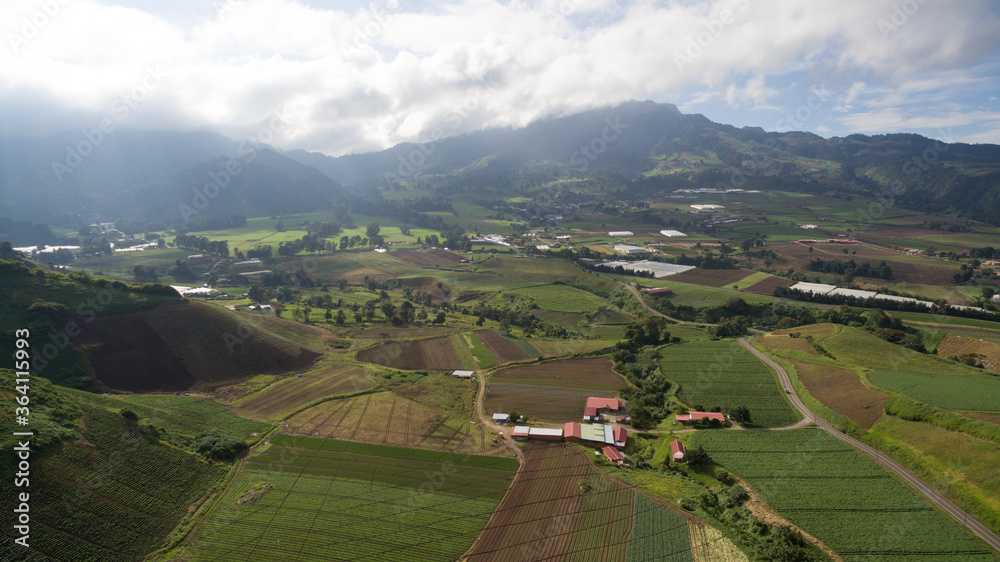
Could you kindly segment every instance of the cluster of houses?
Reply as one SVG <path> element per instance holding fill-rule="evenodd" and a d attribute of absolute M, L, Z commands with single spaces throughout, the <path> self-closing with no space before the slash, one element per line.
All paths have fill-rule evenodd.
<path fill-rule="evenodd" d="M 595 447 L 601 451 L 608 459 L 621 465 L 625 465 L 627 461 L 621 450 L 625 447 L 627 440 L 626 427 L 597 423 L 566 422 L 563 427 L 547 428 L 530 427 L 526 425 L 515 425 L 511 436 L 518 441 L 525 441 L 532 439 L 547 441 L 579 443 Z M 599 422 L 608 420 L 623 423 L 630 421 L 627 411 L 627 404 L 620 399 L 612 398 L 588 397 L 583 416 L 584 422 Z M 493 414 L 493 420 L 498 423 L 508 423 L 507 414 Z"/>

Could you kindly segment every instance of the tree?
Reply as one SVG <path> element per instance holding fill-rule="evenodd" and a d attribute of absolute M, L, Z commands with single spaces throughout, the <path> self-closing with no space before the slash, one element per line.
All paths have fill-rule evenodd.
<path fill-rule="evenodd" d="M 249 449 L 247 443 L 241 439 L 236 439 L 217 431 L 213 431 L 200 435 L 197 439 L 194 445 L 195 452 L 213 460 L 230 461 L 234 460 Z"/>
<path fill-rule="evenodd" d="M 686 463 L 691 466 L 700 465 L 711 463 L 712 461 L 708 454 L 705 450 L 703 446 L 700 445 L 695 448 L 688 450 L 685 456 Z"/>
<path fill-rule="evenodd" d="M 138 422 L 139 418 L 137 414 L 133 411 L 128 409 L 122 409 L 119 414 L 125 419 L 133 423 Z"/>
<path fill-rule="evenodd" d="M 733 409 L 731 415 L 734 421 L 744 426 L 751 424 L 751 417 L 750 410 L 745 406 L 741 405 Z"/>
<path fill-rule="evenodd" d="M 411 234 L 410 226 L 406 224 L 402 224 L 398 227 L 402 235 L 406 236 L 410 236 Z"/>
<path fill-rule="evenodd" d="M 380 226 L 374 222 L 367 225 L 366 230 L 366 236 L 371 239 L 378 235 L 380 231 Z"/>
<path fill-rule="evenodd" d="M 446 320 L 446 316 L 444 312 L 442 311 L 437 313 L 433 322 L 435 324 L 444 324 Z"/>
<path fill-rule="evenodd" d="M 359 311 L 355 311 L 353 315 L 356 324 L 361 324 L 363 321 L 363 316 L 361 312 Z"/>
<path fill-rule="evenodd" d="M 274 227 L 277 232 L 283 232 L 285 231 L 285 227 L 283 221 L 283 219 L 277 219 L 279 220 L 275 223 Z"/>
<path fill-rule="evenodd" d="M 346 321 L 346 316 L 343 310 L 344 309 L 339 309 L 337 314 L 335 318 L 335 323 L 339 326 L 343 326 Z"/>
<path fill-rule="evenodd" d="M 515 424 L 519 421 L 521 416 L 517 410 L 511 410 L 508 414 L 508 425 Z"/>
<path fill-rule="evenodd" d="M 412 323 L 415 319 L 415 310 L 413 304 L 407 300 L 402 303 L 399 309 L 398 315 L 400 319 L 404 324 L 408 324 Z"/>

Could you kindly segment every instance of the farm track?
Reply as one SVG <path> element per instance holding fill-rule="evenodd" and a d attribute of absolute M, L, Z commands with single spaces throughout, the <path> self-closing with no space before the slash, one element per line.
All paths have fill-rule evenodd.
<path fill-rule="evenodd" d="M 1000 551 L 1000 538 L 983 525 L 899 463 L 887 457 L 873 448 L 839 431 L 831 425 L 813 414 L 798 397 L 794 392 L 787 395 L 797 410 L 808 420 L 833 437 L 847 444 L 866 455 L 880 465 L 893 472 L 935 505 L 942 509 L 958 523 L 964 526 L 994 549 Z M 739 338 L 739 342 L 747 349 L 776 372 L 784 388 L 791 389 L 790 379 L 784 369 L 764 354 L 749 344 L 745 338 Z"/>
<path fill-rule="evenodd" d="M 389 432 L 391 425 L 395 408 L 398 401 L 399 400 L 394 398 L 390 411 L 386 419 L 386 424 L 382 442 L 384 445 L 388 440 Z"/>

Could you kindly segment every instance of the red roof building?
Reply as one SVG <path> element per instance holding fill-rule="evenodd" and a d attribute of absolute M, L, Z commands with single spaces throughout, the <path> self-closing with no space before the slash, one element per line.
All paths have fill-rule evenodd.
<path fill-rule="evenodd" d="M 624 456 L 619 451 L 614 448 L 610 446 L 607 446 L 602 449 L 602 451 L 611 462 L 619 462 L 623 460 Z"/>
<path fill-rule="evenodd" d="M 691 412 L 686 415 L 680 414 L 676 415 L 677 421 L 683 423 L 696 421 L 702 419 L 717 420 L 721 422 L 726 422 L 725 418 L 723 414 L 714 412 Z"/>
<path fill-rule="evenodd" d="M 616 398 L 610 398 L 588 397 L 584 413 L 584 421 L 597 421 L 603 413 L 622 413 L 625 409 L 625 403 Z"/>
<path fill-rule="evenodd" d="M 577 443 L 580 441 L 581 433 L 581 424 L 577 422 L 567 422 L 564 427 L 564 436 L 566 441 Z"/>
<path fill-rule="evenodd" d="M 616 447 L 624 447 L 626 443 L 627 439 L 627 432 L 625 427 L 618 426 L 620 427 L 615 427 L 613 431 L 615 444 Z"/>
<path fill-rule="evenodd" d="M 675 440 L 670 444 L 672 457 L 674 461 L 679 461 L 683 460 L 686 454 L 686 450 L 682 442 Z"/>

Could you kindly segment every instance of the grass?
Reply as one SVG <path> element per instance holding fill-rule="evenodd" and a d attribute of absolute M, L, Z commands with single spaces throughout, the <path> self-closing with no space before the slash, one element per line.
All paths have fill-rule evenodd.
<path fill-rule="evenodd" d="M 497 363 L 496 359 L 475 334 L 469 332 L 460 334 L 460 345 L 464 345 L 464 347 L 472 356 L 477 368 L 482 369 L 486 369 L 493 366 Z"/>
<path fill-rule="evenodd" d="M 1000 377 L 985 375 L 960 375 L 906 372 L 883 370 L 876 370 L 869 374 L 869 379 L 875 384 L 885 389 L 905 395 L 922 402 L 943 408 L 957 410 L 1000 412 Z"/>
<path fill-rule="evenodd" d="M 747 480 L 778 513 L 846 558 L 883 557 L 919 554 L 953 561 L 987 555 L 988 551 L 945 517 L 865 456 L 821 431 L 813 428 L 778 432 L 698 432 L 691 442 L 703 446 L 715 462 Z"/>
<path fill-rule="evenodd" d="M 822 346 L 835 357 L 837 362 L 844 363 L 859 368 L 867 368 L 900 371 L 965 375 L 972 374 L 972 370 L 941 359 L 914 351 L 885 341 L 872 334 L 856 328 L 845 326 L 838 326 L 835 334 L 819 339 Z"/>
<path fill-rule="evenodd" d="M 755 272 L 735 282 L 724 286 L 727 289 L 736 290 L 739 288 L 745 288 L 771 277 L 770 274 L 762 272 Z"/>
<path fill-rule="evenodd" d="M 1000 451 L 996 444 L 961 433 L 950 431 L 925 423 L 907 421 L 893 417 L 885 417 L 872 429 L 883 441 L 907 451 L 907 457 L 915 461 L 908 464 L 922 476 L 935 481 L 943 474 L 949 483 L 943 491 L 954 501 L 958 502 L 966 509 L 971 509 L 974 517 L 995 532 L 1000 531 L 1000 481 L 994 476 L 996 467 L 1000 464 Z"/>
<path fill-rule="evenodd" d="M 376 383 L 363 368 L 355 365 L 328 365 L 303 373 L 301 377 L 292 375 L 240 400 L 236 405 L 242 410 L 254 415 L 278 421 L 286 418 L 288 414 L 312 402 L 334 395 L 359 392 L 370 388 Z"/>
<path fill-rule="evenodd" d="M 533 299 L 540 308 L 559 312 L 578 313 L 592 313 L 602 306 L 606 306 L 606 300 L 586 291 L 562 284 L 551 284 L 538 286 L 517 288 L 515 292 Z"/>
<path fill-rule="evenodd" d="M 194 560 L 212 560 L 238 553 L 242 556 L 271 560 L 297 560 L 301 554 L 359 560 L 441 560 L 458 558 L 472 543 L 499 502 L 517 467 L 516 460 L 474 456 L 341 441 L 277 436 L 265 453 L 252 458 L 190 543 Z M 239 504 L 236 499 L 262 480 L 274 485 L 251 504 Z"/>

